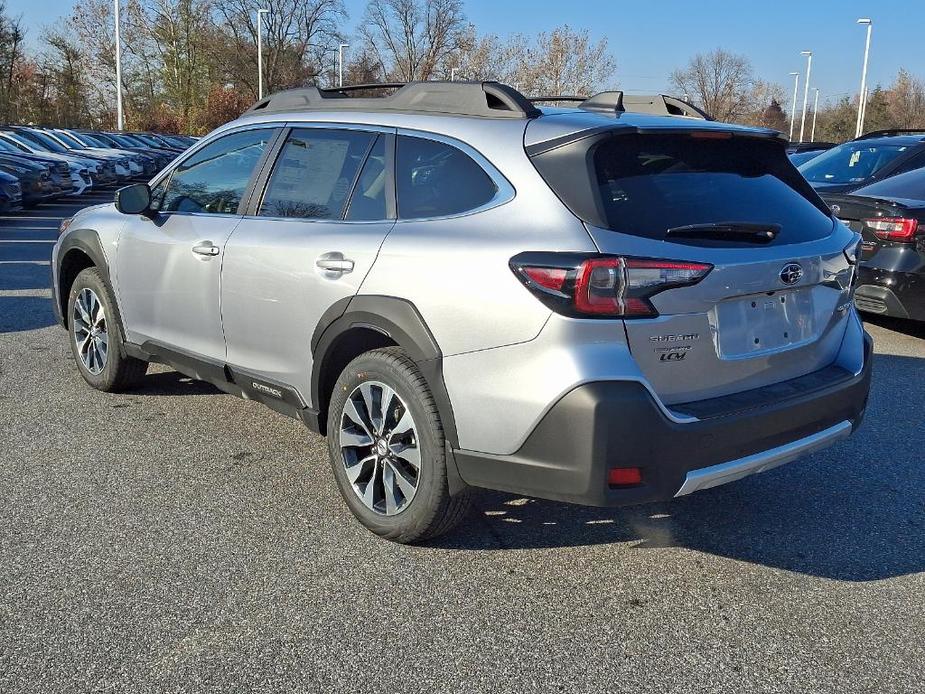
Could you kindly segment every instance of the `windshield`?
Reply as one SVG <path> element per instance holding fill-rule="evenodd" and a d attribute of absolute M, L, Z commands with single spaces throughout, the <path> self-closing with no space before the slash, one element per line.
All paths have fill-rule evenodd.
<path fill-rule="evenodd" d="M 0 151 L 4 152 L 20 154 L 21 150 L 12 144 L 8 142 L 5 138 L 0 138 Z"/>
<path fill-rule="evenodd" d="M 809 182 L 820 183 L 843 184 L 857 183 L 865 181 L 908 149 L 908 145 L 897 145 L 872 144 L 859 141 L 846 143 L 823 153 L 800 166 L 799 170 Z"/>
<path fill-rule="evenodd" d="M 82 148 L 86 146 L 82 143 L 72 136 L 66 133 L 59 131 L 55 132 L 55 136 L 62 140 L 68 145 L 78 148 Z"/>
<path fill-rule="evenodd" d="M 25 143 L 25 142 L 14 135 L 5 131 L 2 135 L 2 139 L 8 143 L 16 147 L 19 151 L 29 153 L 33 150 Z"/>
<path fill-rule="evenodd" d="M 36 131 L 25 131 L 21 133 L 23 137 L 35 142 L 40 148 L 46 151 L 50 151 L 60 153 L 65 153 L 69 150 L 62 145 L 46 135 Z"/>

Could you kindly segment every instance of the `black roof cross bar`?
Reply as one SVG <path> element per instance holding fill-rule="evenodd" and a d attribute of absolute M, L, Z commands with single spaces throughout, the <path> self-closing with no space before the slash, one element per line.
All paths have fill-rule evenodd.
<path fill-rule="evenodd" d="M 323 89 L 313 86 L 283 91 L 260 100 L 248 110 L 247 114 L 287 112 L 309 110 L 321 111 L 325 110 L 384 111 L 454 115 L 493 118 L 532 118 L 540 115 L 540 111 L 518 91 L 507 85 L 496 82 L 419 81 L 421 82 L 369 84 Z M 370 97 L 366 96 L 358 97 L 350 96 L 350 92 L 377 89 L 397 89 L 393 93 L 383 96 Z"/>

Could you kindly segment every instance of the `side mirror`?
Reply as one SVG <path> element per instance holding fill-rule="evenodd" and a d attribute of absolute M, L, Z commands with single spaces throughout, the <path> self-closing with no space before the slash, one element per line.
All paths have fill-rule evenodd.
<path fill-rule="evenodd" d="M 139 214 L 143 214 L 149 210 L 151 201 L 151 191 L 149 187 L 146 183 L 139 183 L 124 187 L 116 191 L 115 196 L 115 207 L 120 213 L 132 215 Z"/>

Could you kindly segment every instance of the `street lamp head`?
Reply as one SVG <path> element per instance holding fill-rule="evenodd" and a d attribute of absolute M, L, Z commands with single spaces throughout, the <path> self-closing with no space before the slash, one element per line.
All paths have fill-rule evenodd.
<path fill-rule="evenodd" d="M 798 72 L 791 72 L 790 71 L 789 76 L 799 76 L 800 73 Z"/>
<path fill-rule="evenodd" d="M 812 56 L 813 54 L 814 53 L 810 50 L 803 50 L 805 51 L 801 51 L 800 55 L 805 56 Z"/>
<path fill-rule="evenodd" d="M 873 21 L 869 18 L 860 18 L 858 19 L 857 20 L 857 24 L 866 25 L 871 25 Z"/>
<path fill-rule="evenodd" d="M 269 14 L 271 13 L 269 9 L 263 9 L 261 8 L 256 11 L 258 16 L 265 14 Z"/>

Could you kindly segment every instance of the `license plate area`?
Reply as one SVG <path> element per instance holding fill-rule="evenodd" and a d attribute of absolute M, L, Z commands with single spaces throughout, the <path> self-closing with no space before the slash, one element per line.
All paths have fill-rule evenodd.
<path fill-rule="evenodd" d="M 724 301 L 716 305 L 714 312 L 714 325 L 718 355 L 724 359 L 748 358 L 764 353 L 778 351 L 809 342 L 815 338 L 813 296 L 812 287 L 786 291 L 772 292 Z"/>

